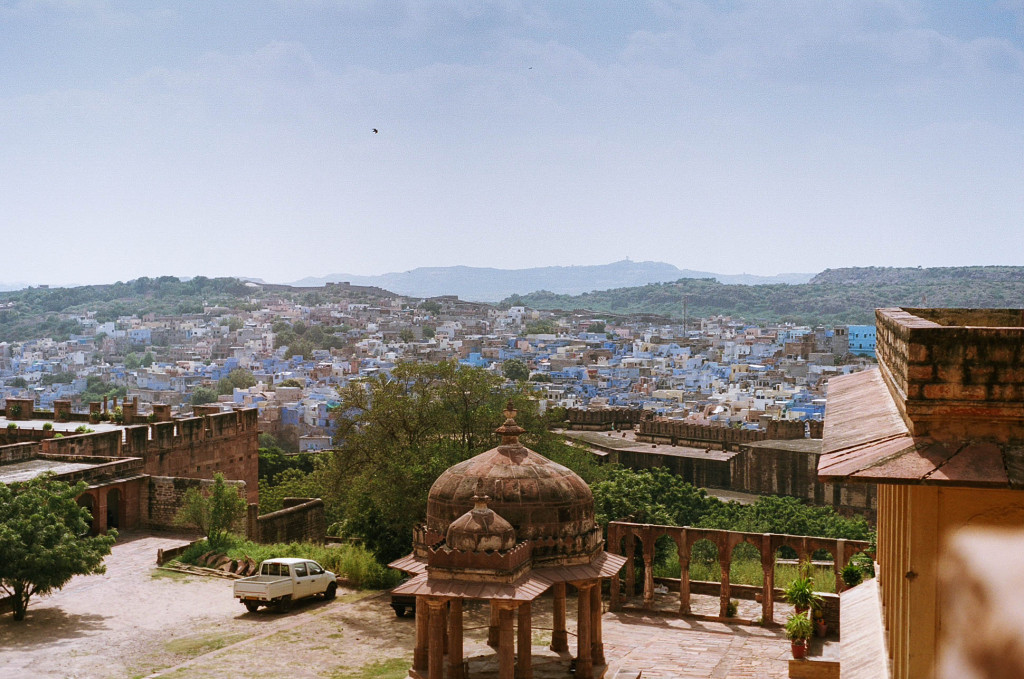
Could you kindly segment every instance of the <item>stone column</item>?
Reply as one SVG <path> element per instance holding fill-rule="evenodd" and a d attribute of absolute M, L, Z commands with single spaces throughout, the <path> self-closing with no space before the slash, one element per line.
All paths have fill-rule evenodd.
<path fill-rule="evenodd" d="M 764 624 L 772 623 L 774 617 L 774 587 L 775 555 L 772 549 L 772 542 L 771 535 L 764 535 L 762 540 L 761 557 L 763 574 L 762 605 L 762 620 Z"/>
<path fill-rule="evenodd" d="M 532 605 L 529 601 L 519 604 L 518 611 L 517 630 L 518 664 L 516 674 L 516 679 L 532 679 L 533 675 L 532 668 Z"/>
<path fill-rule="evenodd" d="M 568 652 L 566 624 L 566 584 L 562 582 L 554 584 L 553 591 L 553 623 L 552 640 L 550 646 L 550 650 L 557 652 Z"/>
<path fill-rule="evenodd" d="M 463 640 L 463 610 L 462 599 L 457 598 L 450 600 L 449 609 L 449 622 L 448 649 L 449 679 L 465 679 L 464 645 Z"/>
<path fill-rule="evenodd" d="M 841 575 L 843 567 L 845 566 L 845 539 L 840 539 L 836 541 L 836 546 L 833 561 L 833 565 L 836 587 L 836 595 L 847 589 Z"/>
<path fill-rule="evenodd" d="M 445 604 L 441 609 L 443 636 L 443 651 L 446 656 L 449 652 L 449 636 L 448 617 L 449 609 L 448 602 L 445 602 Z"/>
<path fill-rule="evenodd" d="M 621 584 L 618 570 L 611 576 L 610 587 L 610 610 L 617 611 L 621 609 L 621 594 L 620 590 Z M 608 529 L 609 541 L 609 551 L 614 554 L 620 554 L 621 539 L 617 530 L 613 530 L 611 524 Z"/>
<path fill-rule="evenodd" d="M 499 631 L 500 611 L 497 601 L 491 599 L 490 604 L 490 615 L 488 631 L 487 644 L 493 648 L 497 648 L 499 643 Z"/>
<path fill-rule="evenodd" d="M 626 594 L 627 598 L 631 598 L 635 596 L 635 548 L 636 538 L 631 529 L 627 538 L 627 544 L 626 579 Z"/>
<path fill-rule="evenodd" d="M 649 609 L 653 607 L 654 591 L 654 576 L 653 572 L 654 552 L 654 540 L 651 536 L 644 543 L 643 555 L 644 565 L 644 580 L 643 603 L 644 608 Z"/>
<path fill-rule="evenodd" d="M 590 591 L 591 583 L 578 583 L 577 638 L 578 643 L 575 679 L 592 679 L 593 675 L 591 628 L 591 596 Z"/>
<path fill-rule="evenodd" d="M 592 662 L 597 665 L 602 665 L 606 664 L 604 654 L 602 635 L 602 602 L 601 581 L 599 578 L 591 589 L 591 634 Z"/>
<path fill-rule="evenodd" d="M 689 550 L 684 554 L 683 548 L 679 548 L 678 552 L 680 567 L 680 596 L 679 615 L 689 615 L 691 612 L 691 601 L 689 563 L 690 559 Z"/>
<path fill-rule="evenodd" d="M 499 642 L 498 647 L 499 679 L 514 679 L 515 661 L 515 654 L 513 634 L 513 609 L 504 606 L 499 609 Z"/>
<path fill-rule="evenodd" d="M 414 652 L 413 668 L 418 671 L 422 672 L 428 669 L 428 630 L 429 608 L 425 597 L 417 596 L 415 609 L 416 637 Z"/>
<path fill-rule="evenodd" d="M 730 580 L 730 570 L 731 558 L 720 560 L 721 575 L 720 590 L 720 611 L 719 615 L 723 618 L 727 617 L 727 611 L 731 593 Z"/>
<path fill-rule="evenodd" d="M 431 598 L 427 600 L 429 607 L 429 634 L 428 657 L 428 679 L 443 679 L 444 661 L 444 620 L 443 609 L 445 604 L 444 600 Z"/>

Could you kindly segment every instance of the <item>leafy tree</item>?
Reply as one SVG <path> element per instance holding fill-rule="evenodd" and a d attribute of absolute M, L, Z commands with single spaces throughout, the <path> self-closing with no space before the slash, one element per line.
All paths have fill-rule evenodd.
<path fill-rule="evenodd" d="M 399 338 L 402 342 L 407 343 L 412 343 L 415 339 L 415 334 L 411 329 L 407 328 L 403 328 L 399 333 Z"/>
<path fill-rule="evenodd" d="M 685 482 L 681 477 L 661 468 L 640 471 L 619 468 L 609 471 L 607 479 L 592 485 L 595 501 L 595 518 L 604 527 L 609 521 L 626 520 L 644 523 L 675 525 L 694 525 L 712 509 L 722 504 L 718 499 L 708 496 L 705 491 Z"/>
<path fill-rule="evenodd" d="M 284 380 L 277 385 L 279 387 L 304 387 L 304 384 L 297 379 L 293 378 L 289 378 Z"/>
<path fill-rule="evenodd" d="M 427 300 L 420 304 L 420 308 L 425 311 L 429 314 L 433 316 L 440 314 L 441 310 L 441 305 L 437 301 L 431 300 Z"/>
<path fill-rule="evenodd" d="M 80 394 L 81 401 L 85 403 L 92 402 L 101 402 L 105 398 L 109 399 L 114 398 L 123 399 L 126 395 L 127 391 L 126 387 L 112 384 L 105 382 L 99 376 L 89 376 L 87 379 L 86 389 Z"/>
<path fill-rule="evenodd" d="M 503 420 L 502 410 L 511 396 L 521 411 L 516 420 L 534 436 L 528 444 L 545 442 L 545 424 L 523 392 L 501 390 L 501 379 L 487 371 L 461 366 L 452 361 L 435 364 L 400 363 L 392 372 L 391 379 L 379 378 L 350 385 L 339 392 L 341 403 L 333 412 L 337 423 L 328 494 L 337 499 L 344 509 L 344 532 L 361 538 L 383 561 L 400 555 L 409 549 L 412 528 L 424 518 L 427 493 L 434 480 L 447 468 L 498 443 L 493 431 Z"/>
<path fill-rule="evenodd" d="M 218 398 L 218 394 L 215 390 L 202 386 L 198 386 L 193 389 L 190 399 L 190 403 L 193 405 L 200 405 L 217 402 Z"/>
<path fill-rule="evenodd" d="M 243 389 L 247 389 L 255 385 L 256 381 L 252 372 L 243 368 L 236 368 L 230 372 L 227 376 L 218 381 L 217 386 L 217 394 L 232 395 L 234 388 Z"/>
<path fill-rule="evenodd" d="M 130 370 L 138 369 L 141 365 L 141 359 L 135 352 L 131 352 L 126 355 L 124 362 L 125 367 Z"/>
<path fill-rule="evenodd" d="M 205 534 L 211 549 L 222 549 L 227 546 L 228 536 L 235 523 L 244 516 L 247 508 L 246 500 L 241 496 L 237 487 L 227 485 L 222 473 L 216 472 L 208 494 L 195 487 L 189 488 L 183 499 L 182 506 L 175 518 L 175 524 L 195 527 Z"/>
<path fill-rule="evenodd" d="M 8 382 L 8 386 L 19 388 L 26 388 L 29 386 L 27 381 L 22 377 L 16 377 Z"/>
<path fill-rule="evenodd" d="M 88 486 L 82 481 L 73 486 L 46 475 L 28 481 L 10 485 L 0 484 L 0 590 L 12 597 L 14 620 L 24 620 L 29 600 L 33 595 L 44 594 L 60 589 L 76 574 L 104 573 L 103 559 L 110 551 L 118 533 L 111 529 L 106 535 L 87 537 L 91 521 L 89 511 L 77 504 L 76 499 Z"/>
<path fill-rule="evenodd" d="M 587 329 L 587 332 L 592 333 L 606 333 L 606 324 L 603 322 L 594 322 L 596 323 L 591 323 Z"/>
<path fill-rule="evenodd" d="M 527 323 L 525 329 L 526 334 L 557 334 L 558 328 L 552 320 L 540 320 Z"/>
<path fill-rule="evenodd" d="M 424 326 L 422 332 L 423 338 L 428 340 L 436 336 L 436 330 L 431 326 Z"/>
<path fill-rule="evenodd" d="M 140 362 L 141 367 L 151 367 L 154 362 L 154 356 L 151 352 L 147 351 L 142 358 Z"/>
<path fill-rule="evenodd" d="M 75 378 L 75 374 L 68 372 L 63 373 L 44 373 L 41 378 L 40 382 L 44 385 L 61 384 L 69 384 L 73 382 Z"/>
<path fill-rule="evenodd" d="M 506 378 L 515 381 L 523 381 L 528 379 L 530 375 L 530 371 L 525 362 L 519 359 L 512 358 L 505 361 L 502 366 L 503 374 Z"/>
<path fill-rule="evenodd" d="M 240 318 L 236 316 L 232 316 L 228 318 L 226 324 L 230 332 L 234 332 L 242 328 L 244 324 Z"/>

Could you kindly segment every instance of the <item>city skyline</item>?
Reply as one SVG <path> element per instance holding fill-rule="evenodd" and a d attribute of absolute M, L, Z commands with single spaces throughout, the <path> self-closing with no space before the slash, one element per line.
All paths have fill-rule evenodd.
<path fill-rule="evenodd" d="M 448 3 L 309 2 L 143 7 L 128 2 L 28 0 L 0 5 L 0 129 L 0 220 L 9 253 L 2 282 L 57 285 L 112 282 L 146 276 L 242 276 L 285 281 L 340 272 L 367 275 L 453 265 L 505 268 L 599 264 L 624 259 L 664 261 L 681 268 L 764 275 L 850 266 L 937 266 L 1017 264 L 1024 247 L 1024 124 L 1024 3 L 1012 0 L 982 4 L 883 2 L 829 4 L 656 2 L 636 4 Z"/>

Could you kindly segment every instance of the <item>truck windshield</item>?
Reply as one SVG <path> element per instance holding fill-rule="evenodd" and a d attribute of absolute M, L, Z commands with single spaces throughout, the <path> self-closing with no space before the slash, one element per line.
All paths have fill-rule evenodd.
<path fill-rule="evenodd" d="M 289 576 L 289 568 L 287 564 L 273 563 L 263 563 L 261 569 L 261 575 L 280 576 Z"/>

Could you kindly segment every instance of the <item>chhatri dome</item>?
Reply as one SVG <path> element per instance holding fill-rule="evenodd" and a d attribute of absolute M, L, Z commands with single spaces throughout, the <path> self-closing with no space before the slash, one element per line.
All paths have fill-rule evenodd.
<path fill-rule="evenodd" d="M 487 643 L 497 649 L 498 679 L 532 676 L 531 657 L 539 651 L 532 644 L 531 602 L 551 589 L 553 600 L 552 638 L 547 651 L 569 671 L 566 599 L 568 586 L 574 588 L 578 596 L 577 649 L 574 665 L 577 679 L 597 679 L 606 670 L 601 633 L 601 580 L 618 573 L 626 558 L 605 552 L 601 529 L 595 522 L 593 493 L 579 475 L 523 446 L 518 437 L 525 431 L 514 422 L 516 412 L 510 401 L 504 424 L 495 431 L 503 437 L 499 446 L 451 467 L 439 476 L 429 492 L 426 523 L 413 531 L 413 553 L 390 564 L 413 577 L 393 590 L 394 595 L 415 596 L 417 622 L 414 661 L 408 675 L 416 679 L 464 679 L 476 658 L 463 657 L 463 602 L 476 600 L 489 602 L 491 609 Z"/>
<path fill-rule="evenodd" d="M 450 524 L 472 508 L 476 497 L 487 495 L 488 507 L 513 526 L 518 540 L 532 540 L 534 565 L 588 563 L 603 547 L 601 531 L 594 519 L 594 502 L 592 493 L 585 481 L 572 471 L 523 446 L 518 437 L 525 431 L 514 422 L 516 412 L 510 404 L 505 412 L 506 422 L 495 431 L 503 436 L 501 445 L 451 467 L 438 477 L 428 495 L 426 532 L 416 536 L 445 535 Z"/>

